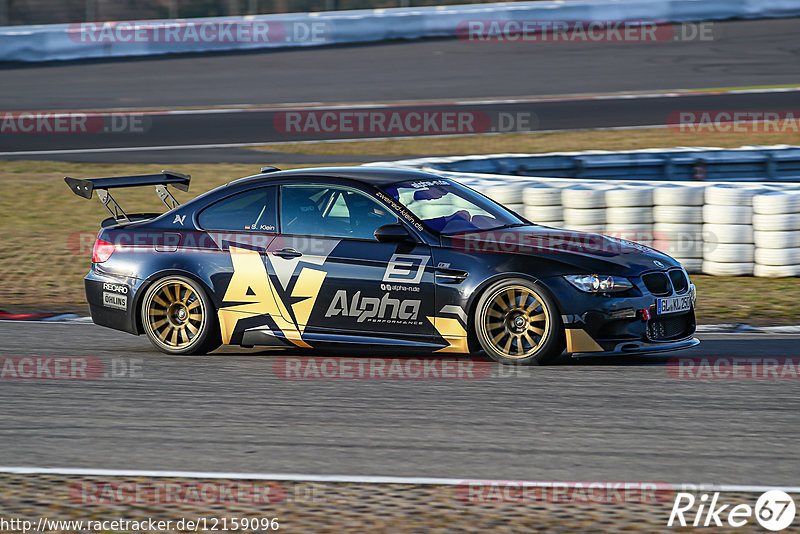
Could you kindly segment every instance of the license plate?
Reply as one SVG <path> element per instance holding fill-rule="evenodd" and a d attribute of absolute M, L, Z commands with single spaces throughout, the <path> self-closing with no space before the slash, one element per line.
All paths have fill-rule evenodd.
<path fill-rule="evenodd" d="M 691 309 L 692 301 L 691 295 L 688 294 L 684 296 L 661 298 L 656 299 L 657 315 L 669 314 L 687 311 Z"/>
<path fill-rule="evenodd" d="M 127 310 L 127 296 L 114 293 L 103 292 L 103 302 L 106 307 L 114 308 L 122 310 Z"/>

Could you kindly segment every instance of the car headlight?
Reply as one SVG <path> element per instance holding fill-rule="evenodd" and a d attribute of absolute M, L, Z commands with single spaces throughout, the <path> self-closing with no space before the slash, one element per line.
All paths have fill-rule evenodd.
<path fill-rule="evenodd" d="M 634 286 L 627 278 L 609 275 L 585 274 L 580 275 L 567 275 L 563 277 L 579 290 L 589 293 L 609 293 L 626 291 Z"/>

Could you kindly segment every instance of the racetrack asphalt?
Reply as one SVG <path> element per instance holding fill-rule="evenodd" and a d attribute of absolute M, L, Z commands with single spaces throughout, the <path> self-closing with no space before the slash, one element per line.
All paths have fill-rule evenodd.
<path fill-rule="evenodd" d="M 107 369 L 134 361 L 140 370 L 135 376 L 90 380 L 0 380 L 0 435 L 5 446 L 0 454 L 0 465 L 19 466 L 366 475 L 545 480 L 633 480 L 684 483 L 795 485 L 800 475 L 800 442 L 796 439 L 798 380 L 678 380 L 669 377 L 664 363 L 673 356 L 797 356 L 798 336 L 707 334 L 697 349 L 660 356 L 577 360 L 569 364 L 517 370 L 492 364 L 490 377 L 466 380 L 288 380 L 275 377 L 276 351 L 223 349 L 209 356 L 169 357 L 155 351 L 146 339 L 90 325 L 4 322 L 0 324 L 0 358 L 69 356 L 99 358 Z"/>
<path fill-rule="evenodd" d="M 721 111 L 796 110 L 799 92 L 719 94 L 638 98 L 621 97 L 574 99 L 571 94 L 643 91 L 661 92 L 684 88 L 732 87 L 800 84 L 800 64 L 796 36 L 797 18 L 713 23 L 714 40 L 659 43 L 573 43 L 467 42 L 456 40 L 435 40 L 217 55 L 193 55 L 99 61 L 0 66 L 0 112 L 20 110 L 86 110 L 244 106 L 271 106 L 295 102 L 317 104 L 351 102 L 406 101 L 404 111 L 464 111 L 490 118 L 491 127 L 476 132 L 596 128 L 667 124 L 677 111 Z M 48 159 L 74 161 L 132 163 L 278 162 L 285 163 L 337 163 L 354 157 L 266 154 L 240 147 L 196 147 L 200 145 L 283 142 L 406 135 L 412 132 L 302 130 L 288 133 L 273 110 L 246 109 L 236 113 L 196 110 L 189 114 L 156 114 L 144 116 L 143 129 L 103 128 L 93 133 L 16 133 L 6 128 L 0 136 L 0 157 L 7 159 Z M 460 99 L 500 99 L 559 94 L 564 98 L 532 102 L 456 102 Z M 501 126 L 501 115 L 530 118 L 530 123 Z M 100 149 L 159 147 L 133 151 L 93 152 Z M 39 151 L 84 150 L 89 152 L 43 153 Z M 365 156 L 364 161 L 387 159 L 381 155 Z M 378 107 L 384 113 L 394 109 Z"/>
<path fill-rule="evenodd" d="M 507 42 L 468 42 L 452 39 L 381 43 L 356 46 L 299 49 L 233 54 L 171 56 L 84 62 L 6 65 L 0 71 L 0 110 L 46 110 L 259 105 L 306 102 L 365 102 L 403 100 L 483 98 L 630 91 L 657 91 L 666 89 L 759 86 L 779 84 L 800 84 L 800 46 L 797 39 L 798 19 L 713 22 L 714 40 L 658 43 L 612 42 L 572 43 Z"/>

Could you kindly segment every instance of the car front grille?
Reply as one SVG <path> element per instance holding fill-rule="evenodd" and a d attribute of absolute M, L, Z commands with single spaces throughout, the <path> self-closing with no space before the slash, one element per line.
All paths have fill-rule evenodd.
<path fill-rule="evenodd" d="M 688 280 L 683 270 L 681 269 L 673 269 L 668 273 L 674 289 L 678 293 L 683 293 L 688 287 Z"/>
<path fill-rule="evenodd" d="M 665 273 L 661 272 L 655 272 L 642 275 L 642 280 L 648 290 L 651 293 L 655 295 L 668 295 L 671 293 L 671 289 L 669 279 Z"/>
<path fill-rule="evenodd" d="M 679 339 L 690 335 L 693 327 L 693 322 L 689 313 L 685 313 L 679 315 L 653 319 L 647 323 L 648 337 L 652 340 L 664 340 Z"/>

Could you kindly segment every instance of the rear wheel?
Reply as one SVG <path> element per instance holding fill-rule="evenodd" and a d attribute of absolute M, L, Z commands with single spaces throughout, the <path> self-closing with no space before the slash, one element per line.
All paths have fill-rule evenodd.
<path fill-rule="evenodd" d="M 154 283 L 146 292 L 141 309 L 142 323 L 146 334 L 153 344 L 161 351 L 170 354 L 204 354 L 217 348 L 221 344 L 219 331 L 213 305 L 204 290 L 197 282 L 183 276 L 169 276 Z"/>
<path fill-rule="evenodd" d="M 537 365 L 548 363 L 556 360 L 564 349 L 564 336 L 562 324 L 555 302 L 540 286 L 523 279 L 511 279 L 498 282 L 487 289 L 480 298 L 476 307 L 474 324 L 477 338 L 481 346 L 492 359 L 504 364 Z"/>

